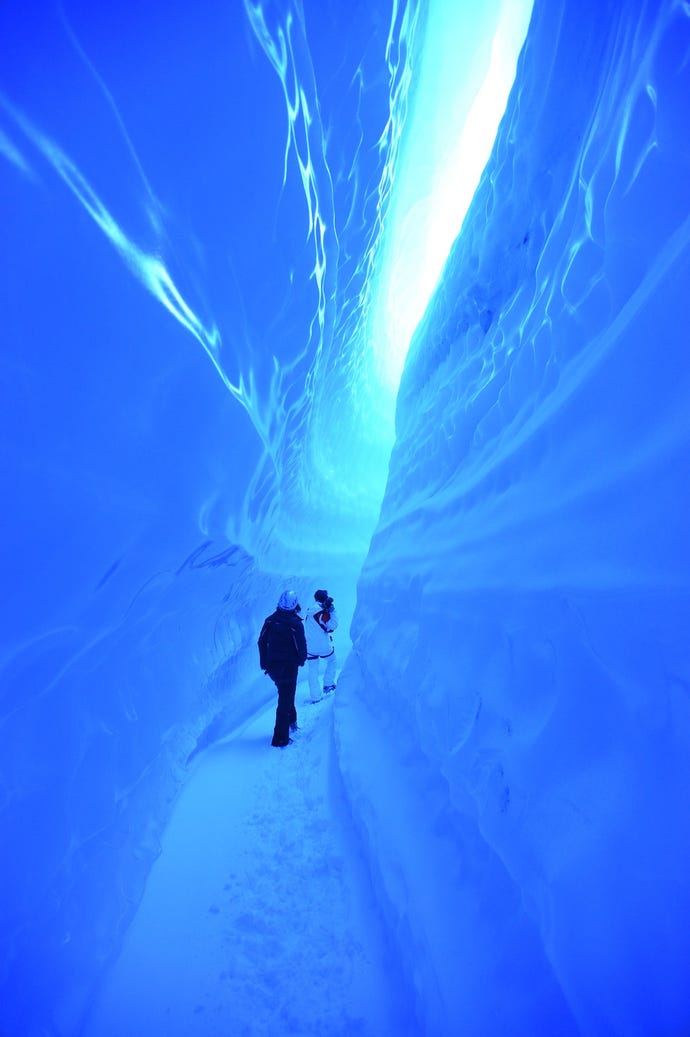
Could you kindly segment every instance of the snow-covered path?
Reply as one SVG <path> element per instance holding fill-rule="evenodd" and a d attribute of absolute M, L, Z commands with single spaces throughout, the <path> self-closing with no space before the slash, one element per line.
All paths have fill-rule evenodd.
<path fill-rule="evenodd" d="M 300 728 L 293 744 L 282 750 L 269 747 L 275 707 L 272 703 L 203 757 L 184 788 L 163 838 L 162 852 L 151 873 L 141 906 L 126 936 L 122 953 L 109 973 L 85 1031 L 85 1037 L 213 1037 L 303 1035 L 399 1035 L 408 1029 L 397 1005 L 396 980 L 378 925 L 378 914 L 341 795 L 332 756 L 332 697 L 314 706 L 305 702 L 307 683 L 299 683 L 297 695 Z"/>

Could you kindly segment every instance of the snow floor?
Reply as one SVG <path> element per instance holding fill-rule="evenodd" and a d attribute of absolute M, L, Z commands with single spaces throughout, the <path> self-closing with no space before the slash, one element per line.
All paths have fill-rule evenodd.
<path fill-rule="evenodd" d="M 143 900 L 92 1010 L 83 1037 L 232 1037 L 272 1035 L 368 1035 L 384 1037 L 411 1032 L 396 995 L 397 975 L 387 951 L 374 898 L 340 786 L 333 753 L 333 695 L 312 706 L 305 681 L 297 689 L 298 729 L 293 744 L 281 750 L 270 746 L 275 710 L 274 700 L 220 744 L 206 751 L 184 787 L 163 838 L 162 851 L 150 874 Z"/>

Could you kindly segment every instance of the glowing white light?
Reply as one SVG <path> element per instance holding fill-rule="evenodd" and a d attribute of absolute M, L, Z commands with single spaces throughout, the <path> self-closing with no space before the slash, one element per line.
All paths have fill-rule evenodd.
<path fill-rule="evenodd" d="M 426 25 L 420 64 L 415 74 L 414 104 L 405 129 L 399 170 L 387 222 L 372 326 L 373 344 L 380 380 L 395 392 L 412 337 L 433 292 L 487 162 L 514 78 L 517 60 L 531 16 L 532 0 L 506 0 L 482 5 L 456 0 L 432 0 Z"/>

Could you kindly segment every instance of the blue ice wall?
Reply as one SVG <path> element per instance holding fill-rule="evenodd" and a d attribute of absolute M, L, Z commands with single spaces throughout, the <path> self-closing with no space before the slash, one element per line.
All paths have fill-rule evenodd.
<path fill-rule="evenodd" d="M 425 32 L 427 5 L 253 3 L 227 5 L 35 3 L 0 9 L 1 399 L 3 620 L 0 635 L 0 1033 L 75 1034 L 92 986 L 131 916 L 190 756 L 261 702 L 266 686 L 254 685 L 256 628 L 288 574 L 306 592 L 327 568 L 346 598 L 377 518 L 393 429 L 393 394 L 378 379 L 374 306 L 410 95 Z M 397 412 L 397 444 L 381 520 L 359 588 L 355 653 L 339 687 L 337 726 L 341 763 L 390 927 L 416 998 L 421 1032 L 678 1034 L 689 1028 L 683 964 L 687 959 L 687 494 L 688 66 L 687 4 L 540 2 L 513 99 L 479 194 L 412 351 Z"/>
<path fill-rule="evenodd" d="M 690 366 L 688 359 L 690 256 L 690 13 L 686 3 L 537 2 L 513 93 L 484 177 L 408 357 L 398 402 L 396 442 L 380 521 L 361 577 L 353 626 L 354 651 L 339 684 L 336 721 L 342 767 L 370 852 L 380 894 L 417 996 L 420 1027 L 426 1035 L 562 1034 L 677 1035 L 690 1032 L 690 825 L 690 656 L 687 637 L 690 612 Z"/>
<path fill-rule="evenodd" d="M 266 682 L 255 683 L 257 630 L 288 577 L 300 591 L 324 584 L 324 553 L 344 617 L 353 606 L 354 582 L 378 510 L 392 433 L 393 397 L 379 394 L 358 324 L 366 308 L 365 283 L 376 253 L 409 84 L 420 5 L 313 5 L 306 18 L 301 3 L 213 5 L 88 2 L 5 4 L 0 11 L 0 188 L 3 216 L 0 274 L 2 321 L 1 399 L 3 619 L 0 630 L 0 1031 L 4 1035 L 75 1034 L 93 983 L 134 911 L 188 758 L 271 695 Z M 346 477 L 339 477 L 344 441 L 348 444 Z"/>

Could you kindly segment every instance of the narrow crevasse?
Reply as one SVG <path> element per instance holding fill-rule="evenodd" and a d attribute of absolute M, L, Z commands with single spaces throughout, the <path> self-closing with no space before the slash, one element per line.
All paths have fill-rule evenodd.
<path fill-rule="evenodd" d="M 392 439 L 395 386 L 382 378 L 382 358 L 371 347 L 390 237 L 393 191 L 422 52 L 431 63 L 445 4 L 417 1 L 362 5 L 242 2 L 198 10 L 151 1 L 143 6 L 47 2 L 0 8 L 0 188 L 3 197 L 1 406 L 3 623 L 0 632 L 0 829 L 3 849 L 0 912 L 0 1031 L 74 1035 L 94 987 L 133 919 L 179 790 L 200 755 L 272 697 L 265 684 L 255 687 L 257 628 L 287 581 L 305 596 L 326 582 L 336 594 L 345 626 L 353 612 L 356 581 L 378 513 Z M 454 86 L 470 94 L 486 70 L 502 5 L 495 1 L 478 20 L 465 16 L 464 45 L 477 41 L 471 81 L 460 67 Z M 435 98 L 439 118 L 456 103 L 445 87 Z M 428 168 L 417 189 L 434 193 Z"/>
<path fill-rule="evenodd" d="M 333 703 L 336 761 L 405 994 L 411 1033 L 669 1035 L 690 1029 L 684 967 L 688 959 L 688 478 L 688 360 L 690 30 L 687 3 L 537 1 L 509 105 L 480 185 L 407 356 L 396 408 L 397 378 L 428 290 L 458 229 L 453 164 L 470 165 L 462 131 L 488 117 L 487 81 L 511 82 L 506 33 L 518 50 L 530 5 L 496 0 L 481 7 L 437 0 L 365 5 L 246 1 L 225 7 L 88 5 L 76 2 L 0 9 L 0 180 L 4 217 L 0 256 L 3 629 L 0 645 L 0 1033 L 5 1037 L 75 1037 L 97 983 L 133 918 L 180 789 L 192 771 L 273 698 L 270 686 L 255 679 L 257 629 L 287 582 L 306 600 L 324 583 L 335 595 L 354 642 Z"/>

